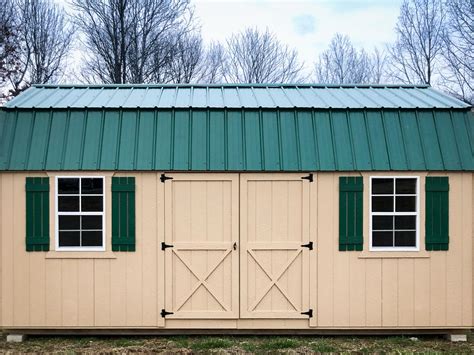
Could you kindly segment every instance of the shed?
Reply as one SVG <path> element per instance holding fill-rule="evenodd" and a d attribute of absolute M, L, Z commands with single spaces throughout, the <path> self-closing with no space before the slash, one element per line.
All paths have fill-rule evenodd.
<path fill-rule="evenodd" d="M 460 331 L 473 328 L 474 119 L 469 105 L 426 86 L 354 85 L 106 85 L 96 86 L 35 85 L 0 109 L 0 327 L 9 332 L 74 332 L 86 330 L 93 332 L 233 332 L 296 331 L 309 333 Z"/>

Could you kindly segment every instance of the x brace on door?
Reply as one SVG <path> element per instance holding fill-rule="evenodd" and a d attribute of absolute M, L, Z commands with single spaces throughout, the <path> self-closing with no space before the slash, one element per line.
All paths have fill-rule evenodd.
<path fill-rule="evenodd" d="M 263 290 L 250 307 L 250 311 L 254 311 L 263 299 L 270 291 L 273 286 L 276 286 L 283 295 L 296 311 L 298 311 L 298 307 L 294 303 L 286 292 L 279 284 L 279 280 L 300 254 L 303 251 L 300 249 L 296 250 L 295 254 L 292 256 L 280 271 L 275 277 L 265 268 L 255 255 L 254 250 L 250 249 L 247 251 L 271 281 L 269 285 L 265 288 Z"/>
<path fill-rule="evenodd" d="M 176 311 L 179 311 L 184 305 L 193 295 L 197 291 L 201 285 L 206 288 L 209 293 L 221 306 L 225 311 L 229 311 L 230 307 L 222 300 L 221 300 L 213 293 L 209 284 L 207 280 L 227 257 L 231 252 L 232 248 L 224 249 L 224 253 L 218 261 L 203 277 L 193 270 L 192 268 L 178 250 L 172 248 L 172 251 L 186 267 L 198 280 L 197 284 L 193 287 L 190 293 L 181 300 L 178 304 L 177 302 Z"/>

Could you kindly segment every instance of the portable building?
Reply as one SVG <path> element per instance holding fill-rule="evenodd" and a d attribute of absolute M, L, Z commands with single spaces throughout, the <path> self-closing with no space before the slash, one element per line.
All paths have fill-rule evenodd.
<path fill-rule="evenodd" d="M 9 332 L 80 331 L 189 332 L 256 332 L 260 331 L 341 332 L 384 332 L 459 331 L 473 327 L 473 283 L 474 119 L 469 105 L 425 86 L 223 85 L 134 85 L 62 86 L 36 85 L 0 109 L 0 327 Z"/>

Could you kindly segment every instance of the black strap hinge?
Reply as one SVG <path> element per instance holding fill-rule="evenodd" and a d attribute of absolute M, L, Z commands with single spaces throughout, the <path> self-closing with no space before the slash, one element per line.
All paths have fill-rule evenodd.
<path fill-rule="evenodd" d="M 174 178 L 172 177 L 167 176 L 163 173 L 162 175 L 161 173 L 160 180 L 163 184 L 166 180 L 170 180 Z"/>
<path fill-rule="evenodd" d="M 310 309 L 306 312 L 301 312 L 302 315 L 306 315 L 310 318 L 314 317 L 313 316 L 313 309 Z"/>
<path fill-rule="evenodd" d="M 167 248 L 171 248 L 174 246 L 170 244 L 166 244 L 165 242 L 162 242 L 161 245 L 161 250 L 163 250 L 163 251 Z"/>
<path fill-rule="evenodd" d="M 310 242 L 306 244 L 302 244 L 301 247 L 304 247 L 310 249 L 308 250 L 313 250 L 313 243 L 311 240 Z"/>
<path fill-rule="evenodd" d="M 175 313 L 171 312 L 168 312 L 164 309 L 162 309 L 160 315 L 161 313 L 161 317 L 164 318 L 168 315 L 172 315 Z"/>
<path fill-rule="evenodd" d="M 313 174 L 311 173 L 307 176 L 301 177 L 301 179 L 304 179 L 310 181 L 308 182 L 313 182 Z"/>

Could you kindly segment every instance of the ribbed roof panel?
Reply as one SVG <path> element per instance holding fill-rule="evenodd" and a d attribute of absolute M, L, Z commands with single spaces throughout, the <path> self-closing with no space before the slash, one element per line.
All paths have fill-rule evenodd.
<path fill-rule="evenodd" d="M 468 104 L 426 86 L 354 85 L 245 85 L 108 85 L 74 86 L 36 85 L 27 90 L 16 98 L 6 104 L 5 108 L 106 108 L 129 107 L 152 108 L 156 107 L 165 108 L 293 108 L 350 108 L 354 109 L 367 108 L 469 108 Z"/>

